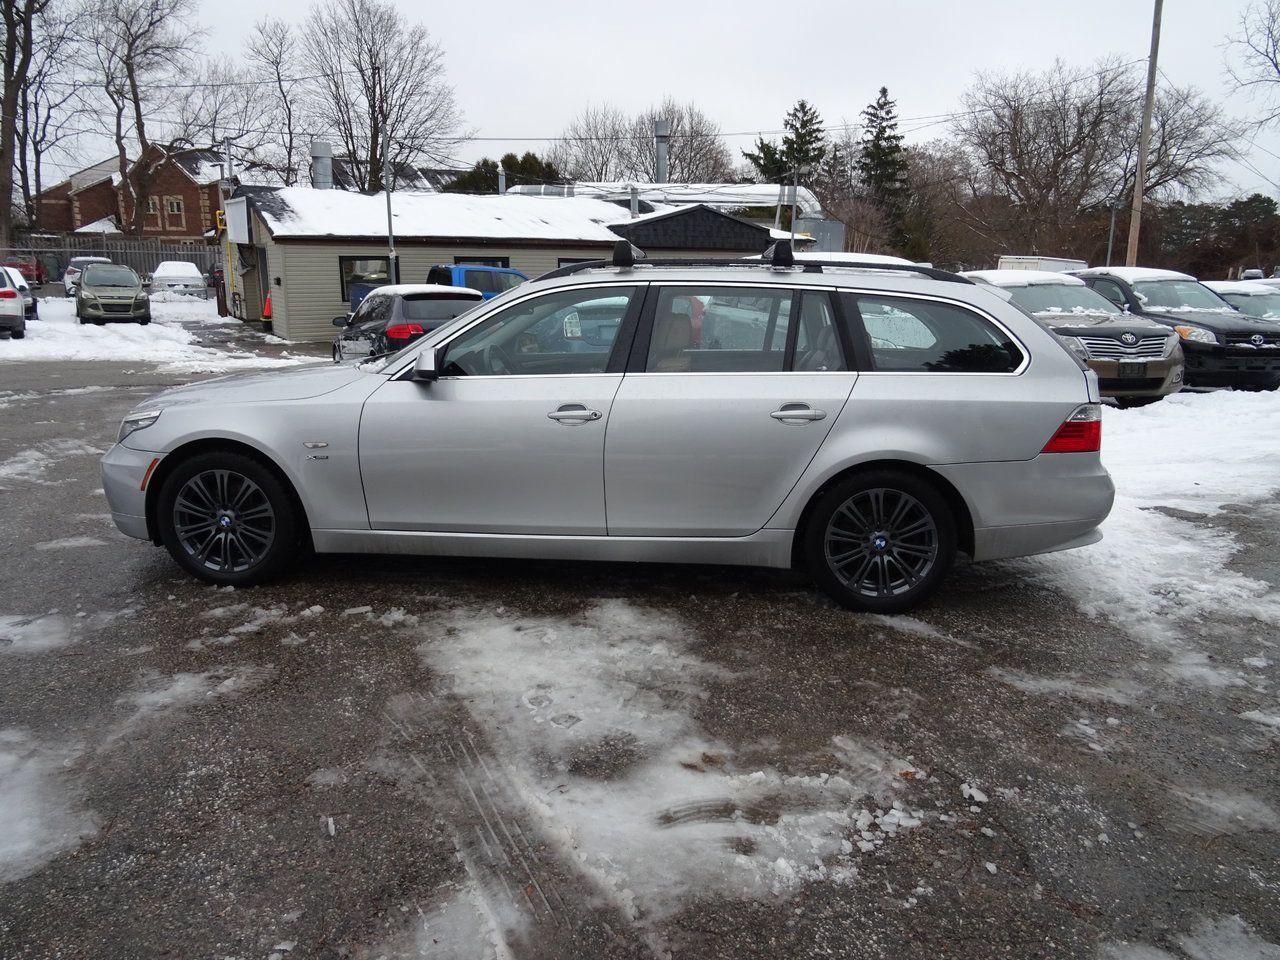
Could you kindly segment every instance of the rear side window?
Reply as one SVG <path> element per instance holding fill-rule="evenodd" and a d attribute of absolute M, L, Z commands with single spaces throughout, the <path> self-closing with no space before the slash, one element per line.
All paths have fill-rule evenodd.
<path fill-rule="evenodd" d="M 1003 331 L 973 311 L 948 303 L 887 296 L 844 294 L 846 311 L 851 326 L 860 318 L 868 343 L 873 370 L 881 372 L 988 373 L 1006 373 L 1015 371 L 1022 364 L 1023 354 Z M 849 333 L 856 340 L 862 334 L 852 328 Z"/>
<path fill-rule="evenodd" d="M 825 371 L 846 369 L 827 295 L 780 289 L 717 287 L 666 287 L 659 287 L 646 365 L 647 372 L 781 372 L 786 370 Z"/>

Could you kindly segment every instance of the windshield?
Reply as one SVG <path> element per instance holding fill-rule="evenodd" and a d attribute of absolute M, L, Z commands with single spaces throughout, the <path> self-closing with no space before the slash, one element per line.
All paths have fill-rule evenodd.
<path fill-rule="evenodd" d="M 1280 317 L 1280 290 L 1273 294 L 1263 294 L 1259 295 L 1251 294 L 1224 293 L 1220 295 L 1233 306 L 1249 316 L 1265 318 L 1273 318 Z"/>
<path fill-rule="evenodd" d="M 82 282 L 88 286 L 123 287 L 134 287 L 140 282 L 133 270 L 125 266 L 109 264 L 90 264 L 85 269 Z"/>
<path fill-rule="evenodd" d="M 472 297 L 440 296 L 427 294 L 407 295 L 403 298 L 402 311 L 404 320 L 425 321 L 434 321 L 451 319 L 471 310 L 485 301 Z"/>
<path fill-rule="evenodd" d="M 1031 313 L 1085 312 L 1120 315 L 1120 309 L 1090 288 L 1082 284 L 1052 283 L 1039 283 L 1025 286 L 1011 286 L 1007 288 L 1013 301 Z"/>
<path fill-rule="evenodd" d="M 1146 309 L 1174 311 L 1183 310 L 1208 310 L 1226 312 L 1232 308 L 1211 290 L 1194 280 L 1169 279 L 1161 280 L 1141 281 L 1134 283 L 1134 289 Z"/>

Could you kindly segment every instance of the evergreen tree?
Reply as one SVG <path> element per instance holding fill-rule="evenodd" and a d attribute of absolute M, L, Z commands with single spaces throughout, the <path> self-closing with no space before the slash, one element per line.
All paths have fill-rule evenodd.
<path fill-rule="evenodd" d="M 898 123 L 895 102 L 889 98 L 887 88 L 881 87 L 876 100 L 863 111 L 864 122 L 860 153 L 856 162 L 856 168 L 871 197 L 883 210 L 893 233 L 892 239 L 899 247 L 907 245 L 908 169 L 901 136 L 897 131 Z"/>
<path fill-rule="evenodd" d="M 758 138 L 755 151 L 744 151 L 743 156 L 754 168 L 761 181 L 773 183 L 784 181 L 790 182 L 796 167 L 809 168 L 809 173 L 800 173 L 801 184 L 812 181 L 827 150 L 826 137 L 822 121 L 816 110 L 802 98 L 788 113 L 783 123 L 786 132 L 780 143 Z"/>
<path fill-rule="evenodd" d="M 489 194 L 498 192 L 499 184 L 498 172 L 500 163 L 502 170 L 506 172 L 507 185 L 557 183 L 565 180 L 553 162 L 542 159 L 532 152 L 526 152 L 522 157 L 510 152 L 497 161 L 484 157 L 476 163 L 471 170 L 461 175 L 443 189 L 447 192 Z"/>

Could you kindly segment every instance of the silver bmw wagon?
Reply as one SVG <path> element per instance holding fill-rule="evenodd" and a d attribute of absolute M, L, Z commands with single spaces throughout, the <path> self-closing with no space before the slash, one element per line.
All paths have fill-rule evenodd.
<path fill-rule="evenodd" d="M 821 588 L 849 608 L 891 613 L 908 609 L 936 591 L 960 551 L 979 561 L 1059 550 L 1096 542 L 1115 492 L 1099 455 L 1101 427 L 1097 379 L 1052 334 L 989 287 L 928 267 L 806 259 L 798 264 L 784 241 L 761 262 L 644 261 L 623 241 L 611 260 L 566 267 L 509 291 L 394 354 L 347 366 L 330 364 L 201 382 L 159 393 L 128 414 L 101 467 L 115 524 L 126 534 L 164 546 L 186 572 L 215 584 L 246 585 L 279 575 L 306 550 L 806 567 Z"/>

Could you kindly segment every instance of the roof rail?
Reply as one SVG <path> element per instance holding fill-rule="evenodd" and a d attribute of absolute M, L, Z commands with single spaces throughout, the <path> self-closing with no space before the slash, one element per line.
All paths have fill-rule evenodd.
<path fill-rule="evenodd" d="M 619 263 L 628 259 L 619 246 L 627 241 L 620 241 L 612 260 L 595 260 L 566 265 L 541 275 L 536 279 L 541 280 L 570 276 L 583 271 L 617 266 L 621 269 L 634 269 L 642 266 L 665 267 L 762 268 L 785 271 L 799 267 L 802 273 L 825 273 L 823 268 L 865 270 L 883 272 L 915 273 L 938 281 L 974 285 L 974 280 L 952 272 L 911 264 L 902 264 L 835 260 L 793 259 L 788 241 L 780 241 L 769 248 L 762 259 L 664 258 L 640 259 L 644 254 L 632 247 L 632 251 L 640 254 L 640 258 L 633 255 L 631 263 Z"/>

